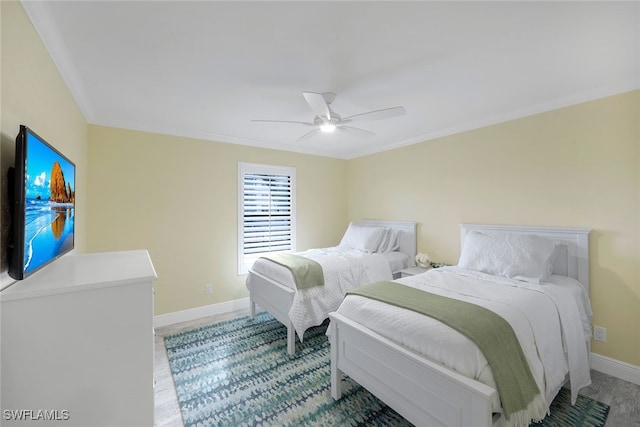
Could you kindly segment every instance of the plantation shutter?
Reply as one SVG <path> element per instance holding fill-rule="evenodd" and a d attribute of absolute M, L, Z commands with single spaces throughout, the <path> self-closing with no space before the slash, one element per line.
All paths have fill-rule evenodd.
<path fill-rule="evenodd" d="M 239 270 L 243 275 L 258 257 L 266 253 L 288 251 L 295 250 L 295 240 L 294 231 L 295 219 L 294 215 L 295 211 L 295 169 L 275 166 L 246 164 L 242 163 L 240 167 L 241 193 L 241 216 L 239 220 L 240 231 L 239 248 L 241 259 L 239 263 Z"/>

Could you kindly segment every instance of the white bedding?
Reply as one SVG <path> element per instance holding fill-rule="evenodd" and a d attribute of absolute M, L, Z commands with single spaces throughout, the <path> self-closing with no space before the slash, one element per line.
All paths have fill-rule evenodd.
<path fill-rule="evenodd" d="M 570 372 L 573 402 L 579 389 L 590 384 L 587 344 L 591 311 L 588 297 L 580 284 L 566 277 L 550 276 L 549 282 L 538 285 L 499 277 L 455 267 L 445 267 L 430 270 L 426 273 L 397 280 L 397 282 L 433 293 L 463 300 L 488 308 L 505 318 L 511 325 L 520 341 L 537 384 L 549 404 L 566 379 L 566 375 Z M 474 343 L 453 329 L 433 319 L 411 311 L 359 296 L 348 295 L 337 311 L 341 314 L 388 338 L 464 375 L 496 388 L 491 370 L 484 356 Z M 494 412 L 500 412 L 500 404 L 497 396 L 493 404 Z"/>
<path fill-rule="evenodd" d="M 406 267 L 410 261 L 409 256 L 399 252 L 392 252 L 380 254 L 374 253 L 368 253 L 358 250 L 340 247 L 330 247 L 297 252 L 296 254 L 312 259 L 319 263 L 323 270 L 325 285 L 296 290 L 291 308 L 289 312 L 289 317 L 301 341 L 304 333 L 311 326 L 319 325 L 328 317 L 328 313 L 336 310 L 342 301 L 347 290 L 351 289 L 366 283 L 392 279 L 392 270 L 390 263 L 395 266 L 402 265 L 401 269 Z M 252 265 L 252 270 L 293 289 L 296 289 L 293 276 L 288 268 L 261 258 Z M 246 281 L 252 280 L 250 274 Z"/>
<path fill-rule="evenodd" d="M 400 272 L 400 271 L 409 267 L 415 265 L 411 257 L 405 253 L 397 251 L 388 252 L 380 253 L 387 261 L 390 267 L 393 275 Z"/>
<path fill-rule="evenodd" d="M 294 278 L 290 270 L 283 266 L 263 258 L 258 258 L 254 263 L 251 269 L 279 283 L 292 289 L 296 289 Z M 297 255 L 307 256 L 312 259 L 321 258 L 327 256 L 333 256 L 339 254 L 353 254 L 357 256 L 367 256 L 372 254 L 351 249 L 347 249 L 339 247 L 329 247 L 331 248 L 313 249 L 302 252 L 296 252 Z M 402 252 L 394 251 L 379 254 L 388 264 L 393 274 L 410 266 L 412 261 L 410 256 Z"/>

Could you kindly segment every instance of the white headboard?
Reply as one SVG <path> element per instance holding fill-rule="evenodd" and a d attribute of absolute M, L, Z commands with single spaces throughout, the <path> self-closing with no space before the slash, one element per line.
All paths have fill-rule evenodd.
<path fill-rule="evenodd" d="M 399 230 L 400 232 L 398 237 L 400 246 L 399 251 L 407 254 L 411 257 L 412 263 L 415 262 L 415 258 L 417 251 L 417 223 L 408 221 L 395 221 L 373 220 L 365 219 L 355 222 L 360 225 L 384 227 Z"/>
<path fill-rule="evenodd" d="M 588 291 L 589 289 L 589 236 L 590 229 L 580 228 L 543 227 L 521 226 L 510 226 L 490 225 L 468 224 L 460 224 L 461 238 L 461 251 L 464 245 L 466 233 L 473 230 L 485 233 L 497 232 L 501 232 L 521 234 L 533 234 L 542 236 L 558 242 L 563 243 L 561 250 L 553 265 L 553 274 L 572 277 L 582 283 Z"/>

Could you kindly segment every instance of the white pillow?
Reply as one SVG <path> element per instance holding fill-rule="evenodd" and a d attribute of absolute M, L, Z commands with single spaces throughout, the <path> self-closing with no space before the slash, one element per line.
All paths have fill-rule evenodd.
<path fill-rule="evenodd" d="M 341 247 L 350 248 L 360 250 L 365 252 L 372 253 L 377 251 L 384 234 L 385 229 L 382 227 L 359 226 L 355 224 L 351 223 L 345 233 L 339 245 Z"/>
<path fill-rule="evenodd" d="M 383 228 L 383 233 L 377 248 L 375 252 L 382 253 L 389 243 L 391 229 L 386 227 Z"/>
<path fill-rule="evenodd" d="M 552 267 L 553 259 L 556 254 L 556 242 L 541 236 L 505 233 L 484 233 L 472 231 L 466 235 L 462 253 L 458 265 L 461 268 L 472 270 L 538 284 L 548 276 Z"/>
<path fill-rule="evenodd" d="M 382 253 L 390 252 L 395 251 L 399 248 L 399 230 L 393 229 L 386 229 L 389 231 L 385 234 L 385 238 L 381 243 L 377 252 Z"/>

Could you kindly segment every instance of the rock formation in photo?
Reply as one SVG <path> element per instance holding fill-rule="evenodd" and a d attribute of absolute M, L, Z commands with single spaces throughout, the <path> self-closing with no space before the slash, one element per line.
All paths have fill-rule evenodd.
<path fill-rule="evenodd" d="M 64 175 L 59 163 L 58 162 L 54 162 L 51 173 L 50 188 L 51 194 L 50 201 L 60 203 L 73 203 L 75 194 L 71 189 L 70 184 L 65 183 Z"/>

